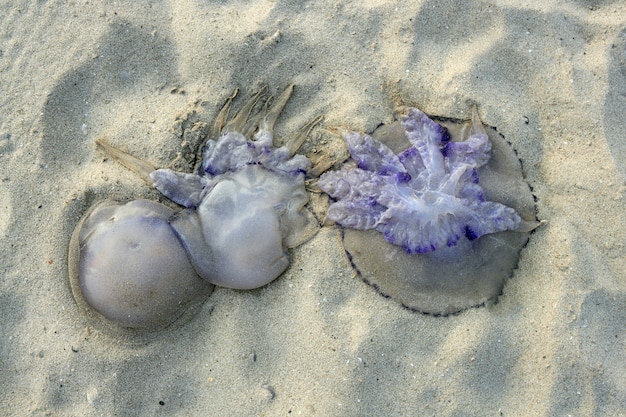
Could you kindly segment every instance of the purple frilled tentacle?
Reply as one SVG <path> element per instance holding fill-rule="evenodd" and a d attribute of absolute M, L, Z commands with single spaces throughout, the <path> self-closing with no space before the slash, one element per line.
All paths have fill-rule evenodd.
<path fill-rule="evenodd" d="M 236 132 L 229 132 L 222 135 L 217 141 L 213 140 L 207 141 L 204 149 L 200 175 L 214 176 L 223 174 L 229 171 L 235 171 L 246 165 L 257 164 L 277 173 L 294 174 L 305 174 L 312 164 L 305 156 L 296 154 L 292 156 L 287 146 L 273 148 L 271 134 L 266 131 L 260 131 L 257 135 L 255 140 L 247 140 L 243 134 Z"/>
<path fill-rule="evenodd" d="M 345 140 L 352 158 L 360 169 L 376 173 L 380 175 L 388 175 L 404 171 L 405 169 L 397 156 L 386 146 L 368 135 L 355 132 L 350 132 L 345 135 Z"/>
<path fill-rule="evenodd" d="M 412 146 L 397 156 L 385 145 L 368 135 L 352 132 L 345 135 L 345 140 L 354 163 L 348 163 L 338 171 L 329 172 L 321 176 L 318 185 L 336 201 L 329 208 L 327 217 L 345 227 L 363 230 L 374 228 L 383 234 L 388 242 L 401 246 L 409 253 L 423 253 L 455 245 L 462 238 L 475 239 L 486 234 L 517 229 L 521 221 L 519 215 L 511 208 L 495 202 L 486 201 L 478 178 L 477 169 L 489 161 L 491 144 L 482 126 L 473 126 L 471 136 L 463 142 L 451 142 L 447 129 L 433 121 L 418 109 L 409 109 L 399 120 Z"/>
<path fill-rule="evenodd" d="M 173 171 L 169 169 L 159 169 L 150 173 L 150 177 L 153 182 L 154 187 L 171 200 L 187 208 L 195 209 L 203 199 L 224 176 L 237 171 L 247 165 L 258 165 L 273 172 L 303 181 L 304 176 L 311 165 L 309 159 L 302 155 L 292 155 L 286 146 L 277 148 L 273 147 L 271 133 L 266 130 L 260 130 L 254 140 L 248 140 L 243 134 L 236 132 L 228 132 L 223 134 L 216 140 L 208 140 L 203 150 L 203 160 L 198 174 L 191 174 Z"/>

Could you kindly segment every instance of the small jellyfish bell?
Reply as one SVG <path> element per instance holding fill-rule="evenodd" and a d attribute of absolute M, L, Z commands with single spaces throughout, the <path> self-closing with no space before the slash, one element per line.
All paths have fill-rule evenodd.
<path fill-rule="evenodd" d="M 212 292 L 213 286 L 206 283 L 196 273 L 169 223 L 174 211 L 158 203 L 142 199 L 125 202 L 106 200 L 92 207 L 76 228 L 71 240 L 69 256 L 69 272 L 75 299 L 84 310 L 89 311 L 89 307 L 110 321 L 124 328 L 143 329 L 155 329 L 165 327 L 183 316 L 191 305 L 202 300 Z"/>
<path fill-rule="evenodd" d="M 400 111 L 399 120 L 390 125 L 380 127 L 371 135 L 348 131 L 344 136 L 351 158 L 340 170 L 325 173 L 318 181 L 319 187 L 334 199 L 328 210 L 328 218 L 342 226 L 344 248 L 358 274 L 381 292 L 410 309 L 436 315 L 446 315 L 496 299 L 502 289 L 504 282 L 516 268 L 520 251 L 528 240 L 529 232 L 537 226 L 534 198 L 522 175 L 521 164 L 512 148 L 495 129 L 483 127 L 475 109 L 470 123 L 449 119 L 433 120 L 418 109 L 405 108 Z"/>

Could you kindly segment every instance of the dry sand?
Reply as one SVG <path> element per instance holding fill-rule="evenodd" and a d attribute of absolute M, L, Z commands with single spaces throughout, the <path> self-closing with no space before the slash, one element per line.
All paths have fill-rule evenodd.
<path fill-rule="evenodd" d="M 214 1 L 60 2 L 4 1 L 0 7 L 0 315 L 0 415 L 109 416 L 154 415 L 207 416 L 619 416 L 626 410 L 626 6 L 624 1 L 358 1 L 354 2 Z M 66 261 L 69 236 L 82 213 L 98 198 L 159 197 L 132 174 L 95 149 L 94 139 L 102 134 L 132 153 L 163 167 L 174 160 L 181 144 L 172 130 L 178 115 L 211 121 L 225 98 L 237 86 L 245 96 L 265 82 L 274 93 L 293 81 L 298 87 L 278 125 L 278 136 L 286 137 L 320 113 L 326 126 L 343 125 L 366 132 L 391 119 L 394 104 L 412 104 L 432 114 L 466 119 L 474 102 L 484 122 L 498 128 L 517 150 L 537 199 L 538 217 L 546 221 L 522 252 L 519 267 L 497 304 L 448 317 L 433 317 L 410 312 L 357 279 L 341 249 L 338 229 L 325 227 L 316 237 L 293 252 L 291 269 L 269 286 L 249 293 L 218 288 L 190 322 L 161 332 L 138 344 L 98 329 L 76 308 L 68 282 Z M 333 137 L 319 128 L 305 145 L 310 150 L 332 145 Z"/>

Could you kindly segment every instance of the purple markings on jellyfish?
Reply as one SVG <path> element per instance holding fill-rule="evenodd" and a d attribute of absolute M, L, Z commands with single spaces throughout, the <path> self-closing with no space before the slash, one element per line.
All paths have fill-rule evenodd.
<path fill-rule="evenodd" d="M 90 211 L 77 226 L 70 245 L 69 260 L 70 280 L 77 303 L 87 311 L 91 309 L 124 328 L 151 329 L 171 325 L 197 299 L 196 294 L 206 295 L 212 291 L 213 284 L 236 289 L 253 289 L 267 284 L 281 275 L 290 264 L 289 248 L 298 246 L 314 236 L 319 228 L 319 222 L 305 206 L 309 200 L 304 178 L 312 165 L 308 158 L 297 152 L 310 131 L 322 118 L 317 118 L 304 126 L 300 133 L 280 146 L 274 146 L 273 127 L 294 90 L 292 84 L 270 105 L 263 88 L 246 101 L 238 113 L 229 119 L 230 106 L 235 94 L 229 98 L 216 118 L 202 151 L 202 159 L 196 173 L 179 172 L 168 169 L 159 169 L 112 146 L 103 138 L 96 141 L 106 152 L 137 173 L 166 197 L 185 208 L 181 210 L 172 210 L 159 203 L 139 199 L 126 203 L 105 201 Z"/>
<path fill-rule="evenodd" d="M 318 180 L 319 187 L 335 199 L 328 209 L 327 216 L 342 226 L 342 242 L 351 264 L 362 279 L 383 294 L 410 309 L 436 315 L 447 315 L 494 300 L 517 265 L 520 251 L 528 240 L 528 232 L 537 226 L 534 199 L 522 174 L 520 162 L 512 148 L 494 128 L 483 126 L 474 110 L 471 123 L 448 119 L 436 123 L 419 110 L 407 109 L 395 123 L 380 126 L 371 136 L 354 132 L 344 136 L 352 158 L 338 171 L 326 173 Z"/>
<path fill-rule="evenodd" d="M 486 234 L 518 229 L 521 222 L 519 215 L 511 208 L 499 203 L 486 201 L 478 181 L 477 169 L 486 164 L 490 157 L 491 143 L 482 125 L 473 126 L 473 131 L 468 139 L 462 142 L 451 142 L 448 130 L 430 119 L 422 111 L 411 108 L 400 119 L 405 134 L 412 146 L 398 155 L 382 143 L 365 134 L 351 132 L 344 136 L 349 152 L 356 165 L 348 164 L 338 171 L 324 173 L 318 183 L 321 189 L 337 200 L 329 208 L 328 217 L 343 226 L 363 230 L 374 228 L 383 234 L 388 242 L 400 246 L 408 253 L 424 253 L 456 244 L 461 236 L 466 236 L 470 241 Z"/>

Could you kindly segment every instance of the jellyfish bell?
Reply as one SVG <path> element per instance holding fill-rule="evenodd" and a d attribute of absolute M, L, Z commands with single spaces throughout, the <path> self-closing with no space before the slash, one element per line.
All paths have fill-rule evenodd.
<path fill-rule="evenodd" d="M 174 211 L 159 203 L 141 199 L 127 202 L 105 200 L 93 207 L 83 218 L 75 230 L 70 243 L 69 262 L 70 281 L 76 302 L 86 310 L 91 309 L 99 316 L 124 328 L 143 329 L 153 329 L 166 327 L 181 318 L 190 304 L 209 295 L 214 288 L 201 279 L 194 270 L 183 247 L 168 222 Z"/>
<path fill-rule="evenodd" d="M 471 122 L 438 118 L 435 122 L 416 109 L 406 109 L 395 123 L 382 126 L 371 135 L 345 136 L 352 158 L 340 171 L 323 174 L 318 185 L 337 200 L 329 207 L 329 217 L 342 225 L 344 248 L 355 270 L 363 280 L 409 309 L 436 315 L 447 315 L 495 300 L 501 292 L 504 284 L 517 266 L 520 251 L 527 243 L 530 231 L 537 226 L 534 197 L 522 174 L 521 164 L 513 149 L 495 129 L 483 126 L 475 112 Z"/>

